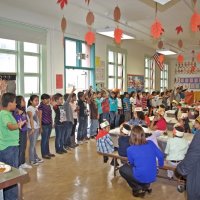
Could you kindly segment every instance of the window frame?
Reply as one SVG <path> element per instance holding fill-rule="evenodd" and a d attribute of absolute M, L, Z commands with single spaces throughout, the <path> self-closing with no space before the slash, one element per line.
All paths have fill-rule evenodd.
<path fill-rule="evenodd" d="M 166 89 L 164 88 L 168 88 L 169 80 L 169 65 L 166 63 L 164 63 L 164 67 L 163 70 L 160 71 L 160 90 L 163 91 Z"/>

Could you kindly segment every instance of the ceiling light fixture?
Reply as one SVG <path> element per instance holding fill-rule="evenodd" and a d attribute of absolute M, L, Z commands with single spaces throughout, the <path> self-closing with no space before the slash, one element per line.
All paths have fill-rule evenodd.
<path fill-rule="evenodd" d="M 156 50 L 156 52 L 164 55 L 173 55 L 178 54 L 176 52 L 168 49 L 159 49 L 161 50 Z"/>
<path fill-rule="evenodd" d="M 97 30 L 96 32 L 99 34 L 109 37 L 114 38 L 114 28 L 104 28 L 106 29 Z M 136 38 L 132 35 L 128 33 L 124 32 L 122 36 L 122 40 L 134 39 Z"/>
<path fill-rule="evenodd" d="M 172 0 L 153 0 L 156 2 L 162 5 L 165 5 L 167 3 L 171 1 Z"/>

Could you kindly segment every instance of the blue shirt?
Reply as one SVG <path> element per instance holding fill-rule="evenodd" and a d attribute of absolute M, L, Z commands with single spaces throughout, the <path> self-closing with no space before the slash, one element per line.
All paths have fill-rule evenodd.
<path fill-rule="evenodd" d="M 130 99 L 125 97 L 123 100 L 123 105 L 125 113 L 126 111 L 130 111 L 131 109 Z"/>
<path fill-rule="evenodd" d="M 136 119 L 132 119 L 127 123 L 130 125 L 136 126 L 137 125 L 143 126 L 144 124 L 146 126 L 147 125 L 145 121 L 143 120 L 141 120 L 137 118 Z"/>
<path fill-rule="evenodd" d="M 157 170 L 157 165 L 156 158 L 158 158 L 159 165 L 161 168 L 164 164 L 164 158 L 163 154 L 158 148 L 152 141 L 147 141 L 147 143 L 142 145 L 131 145 L 127 150 L 127 156 L 130 163 L 131 164 L 134 176 L 140 183 L 151 183 L 155 181 L 156 180 Z"/>
<path fill-rule="evenodd" d="M 102 100 L 98 98 L 95 99 L 97 100 L 95 100 L 97 105 L 98 111 L 98 113 L 99 115 L 103 113 L 101 104 L 102 102 Z"/>
<path fill-rule="evenodd" d="M 111 112 L 117 112 L 118 108 L 118 102 L 116 98 L 109 97 L 109 101 L 110 109 Z"/>
<path fill-rule="evenodd" d="M 127 149 L 130 145 L 129 141 L 130 137 L 131 136 L 120 136 L 118 140 L 118 153 L 120 156 L 127 157 Z"/>
<path fill-rule="evenodd" d="M 96 144 L 97 148 L 97 151 L 104 153 L 112 153 L 114 150 L 114 146 L 110 135 L 108 134 L 104 136 L 103 137 L 98 139 Z"/>

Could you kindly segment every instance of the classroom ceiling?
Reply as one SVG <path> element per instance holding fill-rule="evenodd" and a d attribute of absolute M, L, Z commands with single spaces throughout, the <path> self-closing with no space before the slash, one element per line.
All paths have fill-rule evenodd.
<path fill-rule="evenodd" d="M 135 36 L 137 42 L 138 42 L 156 49 L 158 41 L 153 40 L 150 34 L 150 28 L 154 21 L 155 17 L 155 2 L 152 0 L 90 0 L 89 8 L 85 3 L 85 0 L 68 0 L 68 5 L 62 11 L 56 3 L 57 0 L 33 0 L 35 1 L 27 0 L 0 0 L 1 2 L 24 9 L 52 17 L 61 18 L 63 14 L 65 15 L 68 20 L 78 24 L 86 26 L 85 17 L 89 9 L 94 12 L 95 18 L 94 29 L 102 29 L 108 27 L 115 27 L 116 23 L 113 19 L 113 11 L 115 6 L 118 5 L 121 9 L 121 13 L 122 15 L 119 26 L 125 31 Z M 161 39 L 164 41 L 164 47 L 180 52 L 177 43 L 178 39 L 181 38 L 184 44 L 182 51 L 187 54 L 190 54 L 192 50 L 200 51 L 200 32 L 194 33 L 191 32 L 189 27 L 190 19 L 193 13 L 193 0 L 172 0 L 164 5 L 158 4 L 158 19 L 162 22 L 165 32 Z M 183 28 L 183 32 L 178 36 L 175 30 L 180 24 Z M 199 12 L 200 2 L 198 2 L 197 4 Z"/>

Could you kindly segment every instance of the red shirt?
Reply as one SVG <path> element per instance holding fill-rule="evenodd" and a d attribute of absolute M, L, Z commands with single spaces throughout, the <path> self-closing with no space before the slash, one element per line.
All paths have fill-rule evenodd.
<path fill-rule="evenodd" d="M 159 130 L 164 131 L 167 129 L 167 124 L 165 119 L 164 118 L 160 118 L 155 124 L 155 125 L 157 128 L 155 129 Z"/>
<path fill-rule="evenodd" d="M 102 105 L 102 109 L 103 113 L 108 113 L 110 111 L 109 100 L 108 98 L 107 98 L 103 100 Z"/>

